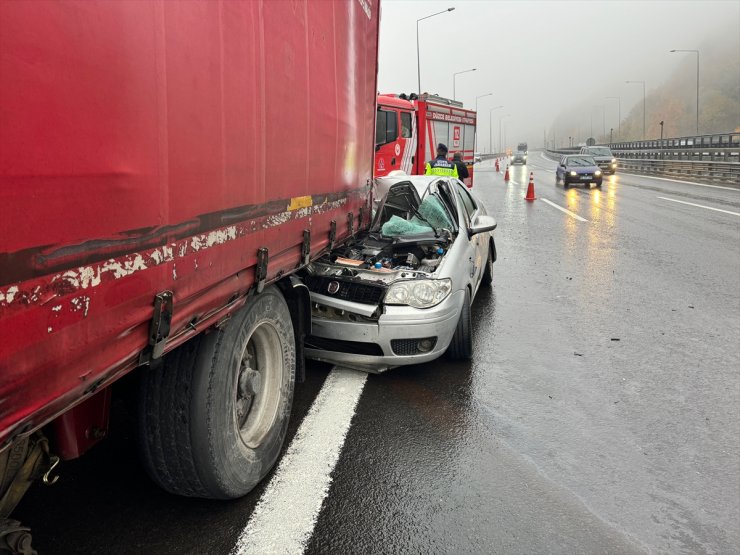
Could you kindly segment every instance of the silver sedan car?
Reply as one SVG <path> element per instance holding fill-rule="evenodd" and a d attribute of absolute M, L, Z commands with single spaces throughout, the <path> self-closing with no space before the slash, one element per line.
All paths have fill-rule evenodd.
<path fill-rule="evenodd" d="M 348 243 L 310 264 L 303 275 L 304 282 L 310 291 L 312 304 L 312 332 L 305 342 L 307 357 L 372 372 L 380 372 L 394 367 L 431 361 L 446 353 L 451 359 L 469 359 L 472 355 L 471 303 L 481 285 L 490 285 L 492 281 L 492 266 L 497 257 L 493 233 L 496 223 L 473 193 L 457 179 L 445 177 L 396 175 L 390 180 L 384 177 L 383 194 L 369 230 L 360 233 Z"/>

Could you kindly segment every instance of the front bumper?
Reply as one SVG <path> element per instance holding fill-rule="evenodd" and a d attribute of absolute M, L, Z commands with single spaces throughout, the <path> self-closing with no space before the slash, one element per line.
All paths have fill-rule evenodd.
<path fill-rule="evenodd" d="M 607 160 L 601 161 L 597 160 L 597 166 L 603 171 L 601 172 L 612 174 L 616 172 L 617 166 L 617 162 L 611 162 L 611 160 Z"/>
<path fill-rule="evenodd" d="M 383 313 L 376 322 L 335 320 L 318 317 L 312 318 L 312 336 L 337 342 L 332 350 L 311 347 L 311 337 L 306 340 L 305 354 L 308 358 L 337 364 L 370 372 L 380 372 L 399 366 L 423 363 L 439 358 L 448 348 L 455 331 L 465 297 L 464 291 L 456 291 L 437 306 L 427 309 L 420 309 L 404 306 L 386 306 Z M 393 344 L 398 349 L 398 340 L 422 339 L 435 338 L 434 346 L 427 352 L 405 355 L 395 354 Z M 350 344 L 371 346 L 372 349 L 351 349 L 355 351 L 362 350 L 376 350 L 378 355 L 364 354 L 334 350 Z M 326 297 L 311 292 L 311 302 L 321 304 Z M 336 299 L 332 299 L 333 306 L 343 308 Z M 351 313 L 351 308 L 348 302 L 347 311 Z"/>
<path fill-rule="evenodd" d="M 565 173 L 564 179 L 565 183 L 572 184 L 578 184 L 576 183 L 587 184 L 594 183 L 598 185 L 602 185 L 603 175 L 596 176 L 590 173 L 588 174 L 579 174 L 576 176 L 571 176 L 570 173 Z"/>

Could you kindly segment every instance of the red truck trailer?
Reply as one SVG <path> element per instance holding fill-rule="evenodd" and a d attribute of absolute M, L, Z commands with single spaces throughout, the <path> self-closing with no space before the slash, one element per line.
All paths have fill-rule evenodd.
<path fill-rule="evenodd" d="M 376 148 L 374 173 L 375 177 L 382 177 L 397 169 L 413 175 L 424 174 L 426 162 L 436 157 L 436 147 L 439 142 L 448 145 L 450 159 L 456 153 L 460 152 L 471 176 L 465 180 L 468 187 L 472 187 L 473 180 L 474 149 L 476 126 L 476 115 L 474 111 L 465 109 L 460 102 L 424 93 L 420 98 L 415 95 L 382 94 L 378 96 L 376 123 Z"/>
<path fill-rule="evenodd" d="M 36 1 L 0 3 L 0 486 L 0 498 L 21 488 L 17 463 L 38 457 L 34 475 L 49 467 L 54 456 L 76 458 L 106 435 L 112 383 L 140 367 L 139 412 L 142 458 L 152 478 L 168 491 L 195 497 L 232 498 L 246 494 L 274 465 L 286 432 L 295 380 L 303 374 L 302 339 L 311 326 L 308 293 L 291 275 L 331 245 L 341 242 L 369 222 L 379 20 L 378 0 L 311 2 Z M 12 508 L 0 501 L 0 519 Z"/>

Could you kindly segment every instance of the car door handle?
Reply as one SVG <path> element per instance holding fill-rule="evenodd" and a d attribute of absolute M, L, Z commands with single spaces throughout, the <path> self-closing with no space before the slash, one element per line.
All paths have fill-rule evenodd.
<path fill-rule="evenodd" d="M 396 157 L 392 158 L 391 163 L 391 165 L 395 165 L 396 163 L 396 158 L 394 158 Z"/>

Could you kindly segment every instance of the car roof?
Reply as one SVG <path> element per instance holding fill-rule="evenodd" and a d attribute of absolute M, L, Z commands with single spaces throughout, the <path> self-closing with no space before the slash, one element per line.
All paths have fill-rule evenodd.
<path fill-rule="evenodd" d="M 389 188 L 396 183 L 405 182 L 409 182 L 413 185 L 420 197 L 425 193 L 431 183 L 440 179 L 447 179 L 443 176 L 427 175 L 409 175 L 399 172 L 394 175 L 390 175 L 382 177 L 377 177 L 376 181 Z"/>

